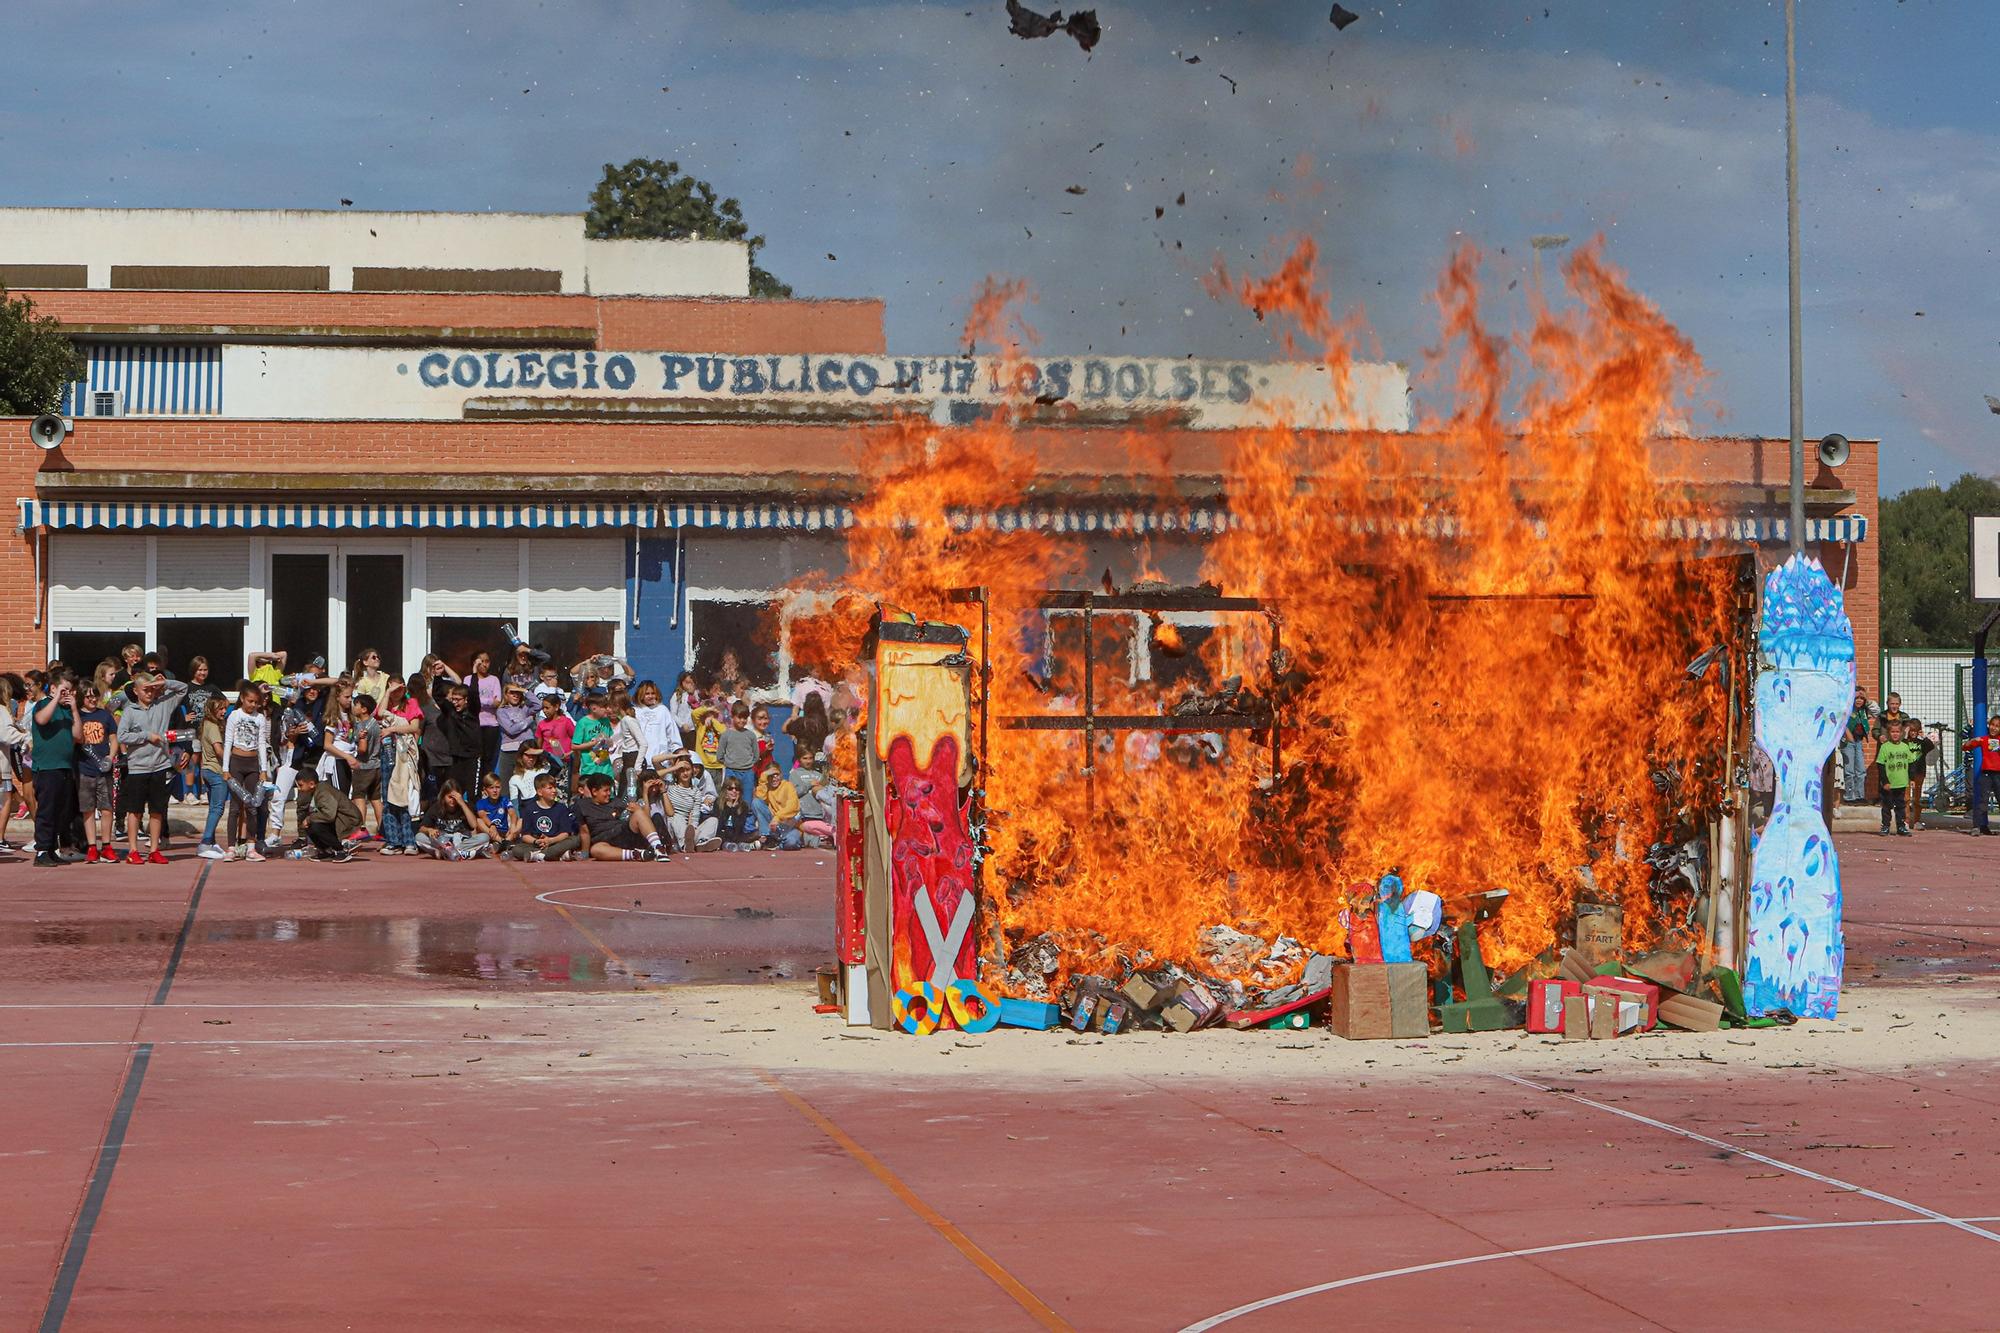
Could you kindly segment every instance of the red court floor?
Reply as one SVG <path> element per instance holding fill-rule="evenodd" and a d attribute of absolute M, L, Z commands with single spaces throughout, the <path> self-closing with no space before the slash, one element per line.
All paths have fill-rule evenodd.
<path fill-rule="evenodd" d="M 1226 1078 L 1175 1065 L 1092 1077 L 871 1072 L 865 1060 L 765 1068 L 750 1059 L 645 1059 L 647 1025 L 692 1022 L 675 999 L 715 981 L 777 987 L 813 1025 L 804 991 L 830 937 L 826 857 L 794 852 L 649 865 L 225 864 L 0 871 L 0 1329 L 828 1328 L 893 1323 L 1104 1329 L 1395 1327 L 1978 1328 L 2000 1325 L 2000 1052 L 1977 1044 L 1890 1066 L 1738 1060 L 1697 1069 L 1580 1064 L 1525 1084 L 1492 1072 L 1334 1073 L 1309 1052 L 1284 1077 Z M 1937 834 L 1885 843 L 1844 836 L 1853 985 L 1899 988 L 1934 1026 L 1999 1006 L 1995 842 Z"/>

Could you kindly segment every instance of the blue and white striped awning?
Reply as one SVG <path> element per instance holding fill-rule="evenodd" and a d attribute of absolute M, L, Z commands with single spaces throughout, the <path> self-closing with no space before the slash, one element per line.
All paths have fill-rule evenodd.
<path fill-rule="evenodd" d="M 837 504 L 783 505 L 764 503 L 688 503 L 663 506 L 662 526 L 681 529 L 836 531 L 854 527 L 855 517 L 851 508 Z"/>
<path fill-rule="evenodd" d="M 1789 541 L 1789 517 L 1759 516 L 1735 516 L 1670 520 L 1666 525 L 1666 536 L 1671 540 L 1726 540 L 1740 542 L 1781 543 Z M 1809 543 L 1833 542 L 1858 543 L 1866 541 L 1868 522 L 1863 515 L 1846 515 L 1829 518 L 1807 518 L 1805 540 Z"/>
<path fill-rule="evenodd" d="M 1227 512 L 1213 507 L 1179 510 L 1012 507 L 986 512 L 951 510 L 948 521 L 960 532 L 984 527 L 1004 532 L 1027 531 L 1080 534 L 1135 535 L 1175 532 L 1213 535 L 1233 524 Z M 663 525 L 670 528 L 750 531 L 777 530 L 836 531 L 854 527 L 857 521 L 853 509 L 839 505 L 792 506 L 751 503 L 670 504 L 663 509 Z"/>
<path fill-rule="evenodd" d="M 721 531 L 839 532 L 856 526 L 854 509 L 840 504 L 688 503 L 658 507 L 643 503 L 429 503 L 249 503 L 131 502 L 19 499 L 22 529 L 84 530 L 157 529 L 165 530 L 508 531 L 656 528 Z M 1241 526 L 1244 520 L 1219 506 L 1074 508 L 1019 506 L 981 512 L 953 509 L 948 518 L 954 529 L 1130 537 L 1180 533 L 1195 537 L 1213 536 Z M 1786 542 L 1788 519 L 1761 515 L 1671 519 L 1661 525 L 1662 541 Z M 1857 543 L 1867 540 L 1867 518 L 1848 515 L 1808 519 L 1806 541 Z M 1426 517 L 1412 520 L 1357 520 L 1362 531 L 1450 538 L 1459 532 L 1455 520 Z"/>
<path fill-rule="evenodd" d="M 656 527 L 658 515 L 653 505 L 636 503 L 555 503 L 533 504 L 455 503 L 409 504 L 371 503 L 241 503 L 125 502 L 20 499 L 20 529 L 85 530 L 142 529 L 400 531 L 546 531 Z"/>
<path fill-rule="evenodd" d="M 1242 522 L 1217 506 L 1177 509 L 1012 507 L 984 513 L 957 511 L 951 515 L 952 525 L 962 531 L 982 527 L 1004 532 L 1029 531 L 1069 534 L 1131 536 L 1178 532 L 1196 535 L 1212 535 L 1240 526 Z"/>

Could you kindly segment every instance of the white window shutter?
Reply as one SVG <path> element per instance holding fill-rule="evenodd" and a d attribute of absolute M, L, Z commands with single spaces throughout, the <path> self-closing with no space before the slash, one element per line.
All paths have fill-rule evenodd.
<path fill-rule="evenodd" d="M 247 579 L 250 541 L 249 537 L 163 535 L 157 538 L 157 615 L 163 618 L 180 617 L 249 616 L 251 597 Z"/>
<path fill-rule="evenodd" d="M 511 618 L 518 613 L 519 538 L 430 537 L 426 544 L 426 614 L 433 616 L 454 616 Z"/>
<path fill-rule="evenodd" d="M 56 533 L 51 537 L 48 575 L 50 620 L 52 629 L 128 630 L 143 634 L 147 627 L 147 537 L 143 535 L 105 535 Z"/>
<path fill-rule="evenodd" d="M 625 604 L 624 540 L 620 538 L 574 537 L 538 537 L 529 539 L 529 618 L 536 621 L 621 621 Z"/>

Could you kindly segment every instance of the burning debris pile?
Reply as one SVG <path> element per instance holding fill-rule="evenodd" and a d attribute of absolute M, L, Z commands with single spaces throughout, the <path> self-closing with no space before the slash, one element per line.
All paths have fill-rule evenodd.
<path fill-rule="evenodd" d="M 1496 985 L 1479 952 L 1476 928 L 1447 933 L 1437 895 L 1404 891 L 1390 874 L 1371 892 L 1361 885 L 1356 904 L 1367 913 L 1350 919 L 1354 958 L 1312 952 L 1286 935 L 1272 941 L 1222 924 L 1205 928 L 1194 965 L 1137 958 L 1116 977 L 1073 973 L 1058 987 L 1064 956 L 1063 943 L 1045 933 L 1012 950 L 998 980 L 1008 993 L 1026 998 L 1006 1001 L 995 1012 L 996 1024 L 1112 1035 L 1144 1030 L 1186 1033 L 1208 1028 L 1297 1030 L 1325 1024 L 1345 1038 L 1420 1038 L 1430 1035 L 1432 1013 L 1447 1033 L 1520 1029 L 1574 1039 L 1613 1038 L 1665 1024 L 1693 1032 L 1770 1023 L 1746 1017 L 1739 980 L 1730 969 L 1716 968 L 1698 984 L 1696 954 L 1679 949 L 1630 954 L 1622 950 L 1620 912 L 1610 904 L 1580 904 L 1573 931 L 1577 943 Z M 1474 918 L 1499 909 L 1507 895 L 1495 892 L 1470 910 Z"/>
<path fill-rule="evenodd" d="M 1472 1027 L 1516 1026 L 1532 1017 L 1529 983 L 1560 982 L 1564 957 L 1592 957 L 1590 975 L 1666 950 L 1704 958 L 1717 887 L 1709 839 L 1729 792 L 1742 692 L 1740 562 L 1667 542 L 1702 513 L 1693 491 L 1659 481 L 1660 424 L 1683 406 L 1701 370 L 1688 342 L 1587 248 L 1567 262 L 1568 307 L 1536 306 L 1533 327 L 1511 345 L 1481 322 L 1475 255 L 1457 255 L 1437 288 L 1445 338 L 1430 371 L 1450 401 L 1408 433 L 1274 426 L 1233 432 L 1216 454 L 1228 519 L 1206 543 L 1160 543 L 1127 588 L 1086 580 L 1095 553 L 1037 527 L 979 521 L 1063 485 L 1158 492 L 1197 463 L 1173 426 L 1054 430 L 1030 406 L 958 428 L 909 419 L 884 428 L 855 461 L 861 478 L 841 600 L 823 616 L 793 621 L 795 659 L 861 666 L 873 611 L 959 634 L 969 708 L 962 759 L 979 928 L 956 938 L 928 921 L 916 976 L 967 989 L 1037 1026 L 1257 1026 L 1316 1008 L 1340 1028 L 1428 1031 L 1425 1008 Z M 1338 391 L 1347 381 L 1355 329 L 1333 318 L 1314 286 L 1312 246 L 1303 243 L 1271 277 L 1215 284 L 1317 347 Z M 967 341 L 996 340 L 1017 290 L 991 288 L 978 303 Z M 912 761 L 887 767 L 883 794 L 893 805 L 918 767 L 935 783 L 942 763 L 920 738 Z M 1731 654 L 1723 672 L 1686 665 L 1711 644 Z M 1149 568 L 1155 557 L 1194 566 L 1177 586 Z M 887 762 L 895 740 L 872 715 L 870 747 Z M 1140 643 L 1173 670 L 1136 671 Z"/>

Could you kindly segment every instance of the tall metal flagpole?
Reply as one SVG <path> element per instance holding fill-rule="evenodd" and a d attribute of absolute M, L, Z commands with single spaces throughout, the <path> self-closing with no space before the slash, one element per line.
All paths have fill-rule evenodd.
<path fill-rule="evenodd" d="M 1799 239 L 1798 152 L 1796 105 L 1795 0 L 1785 0 L 1787 226 L 1788 230 L 1790 420 L 1790 506 L 1788 532 L 1791 553 L 1797 555 L 1803 551 L 1805 532 L 1804 501 L 1804 448 Z"/>

